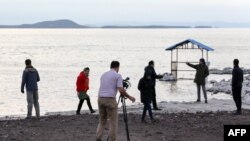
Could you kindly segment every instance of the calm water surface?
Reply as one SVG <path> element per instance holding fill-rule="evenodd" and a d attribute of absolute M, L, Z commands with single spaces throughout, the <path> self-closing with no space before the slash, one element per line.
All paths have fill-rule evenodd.
<path fill-rule="evenodd" d="M 113 60 L 119 60 L 121 64 L 120 73 L 125 77 L 130 77 L 132 86 L 127 92 L 138 98 L 136 104 L 140 103 L 139 93 L 137 86 L 139 80 L 143 75 L 144 68 L 147 64 L 149 60 L 155 60 L 156 73 L 161 73 L 170 72 L 170 52 L 165 51 L 166 48 L 180 41 L 190 38 L 195 39 L 215 49 L 214 52 L 209 53 L 210 68 L 222 68 L 232 66 L 232 59 L 239 58 L 241 66 L 250 68 L 250 29 L 0 29 L 0 116 L 9 115 L 26 115 L 26 94 L 21 94 L 20 89 L 21 77 L 24 67 L 24 60 L 28 58 L 32 59 L 34 67 L 38 69 L 41 79 L 39 83 L 39 91 L 41 111 L 42 115 L 47 112 L 75 110 L 77 106 L 78 102 L 75 90 L 75 85 L 76 77 L 83 68 L 87 66 L 91 68 L 90 77 L 90 88 L 89 93 L 93 107 L 97 109 L 97 96 L 100 76 L 109 69 L 110 62 Z M 196 99 L 196 88 L 192 80 L 180 80 L 177 82 L 157 82 L 157 101 L 192 101 Z M 181 61 L 196 61 L 201 55 L 199 51 L 190 52 L 184 51 L 179 53 Z M 228 99 L 232 97 L 222 94 L 214 95 L 209 94 L 209 98 Z M 193 78 L 194 72 L 179 73 L 179 77 L 189 78 Z M 230 76 L 222 76 L 210 75 L 209 79 L 219 80 L 225 78 L 230 78 Z M 179 66 L 181 69 L 186 67 L 184 64 Z M 88 109 L 85 103 L 82 109 Z M 127 102 L 129 105 L 133 103 Z"/>

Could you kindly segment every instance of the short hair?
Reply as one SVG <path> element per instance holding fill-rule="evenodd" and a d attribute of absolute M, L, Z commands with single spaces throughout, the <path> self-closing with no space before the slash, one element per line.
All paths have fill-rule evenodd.
<path fill-rule="evenodd" d="M 150 61 L 149 61 L 148 65 L 154 65 L 154 61 L 152 60 Z"/>
<path fill-rule="evenodd" d="M 85 67 L 84 70 L 85 71 L 89 71 L 90 70 L 89 67 Z"/>
<path fill-rule="evenodd" d="M 206 59 L 202 58 L 199 60 L 204 64 L 205 64 L 205 60 Z"/>
<path fill-rule="evenodd" d="M 25 62 L 25 64 L 28 65 L 26 66 L 31 65 L 31 60 L 30 59 L 26 59 Z"/>
<path fill-rule="evenodd" d="M 119 68 L 120 64 L 119 61 L 112 61 L 110 66 L 111 70 L 113 68 Z"/>
<path fill-rule="evenodd" d="M 234 59 L 233 63 L 234 63 L 235 66 L 238 66 L 239 64 L 239 60 L 238 59 Z"/>

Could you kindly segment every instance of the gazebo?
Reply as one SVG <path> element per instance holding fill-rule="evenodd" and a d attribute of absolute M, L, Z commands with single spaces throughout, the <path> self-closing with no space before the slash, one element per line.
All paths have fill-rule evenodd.
<path fill-rule="evenodd" d="M 187 63 L 185 62 L 179 61 L 178 50 L 200 50 L 201 52 L 201 57 L 207 60 L 206 61 L 208 64 L 208 53 L 209 51 L 213 51 L 215 50 L 203 44 L 192 39 L 188 39 L 186 40 L 185 40 L 167 48 L 166 51 L 171 51 L 171 73 L 176 79 L 177 81 L 177 72 L 180 71 L 191 71 L 189 70 L 182 70 L 178 69 L 178 64 L 181 63 Z M 198 63 L 196 62 L 190 62 L 193 63 Z"/>

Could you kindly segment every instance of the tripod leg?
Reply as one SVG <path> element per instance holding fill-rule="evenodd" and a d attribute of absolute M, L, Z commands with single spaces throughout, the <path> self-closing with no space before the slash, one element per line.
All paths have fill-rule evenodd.
<path fill-rule="evenodd" d="M 127 121 L 128 121 L 127 117 L 127 113 L 125 100 L 126 99 L 122 98 L 123 112 L 124 119 L 126 131 L 127 139 L 127 141 L 130 141 L 129 132 L 128 125 Z"/>

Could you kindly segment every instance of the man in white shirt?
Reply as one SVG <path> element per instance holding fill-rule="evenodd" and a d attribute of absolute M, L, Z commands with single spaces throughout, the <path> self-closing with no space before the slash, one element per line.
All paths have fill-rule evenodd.
<path fill-rule="evenodd" d="M 123 87 L 123 82 L 122 75 L 118 74 L 120 63 L 117 61 L 112 61 L 111 64 L 110 68 L 112 68 L 107 72 L 106 72 L 101 76 L 101 80 L 99 92 L 98 97 L 99 117 L 99 123 L 97 129 L 97 141 L 101 141 L 102 140 L 103 132 L 108 118 L 109 120 L 110 125 L 109 132 L 109 141 L 115 141 L 116 139 L 116 134 L 118 122 L 118 116 L 117 111 L 118 107 L 117 103 L 116 98 L 117 91 L 119 91 L 121 95 L 122 96 L 126 97 L 133 102 L 135 101 L 135 98 L 129 95 Z"/>

